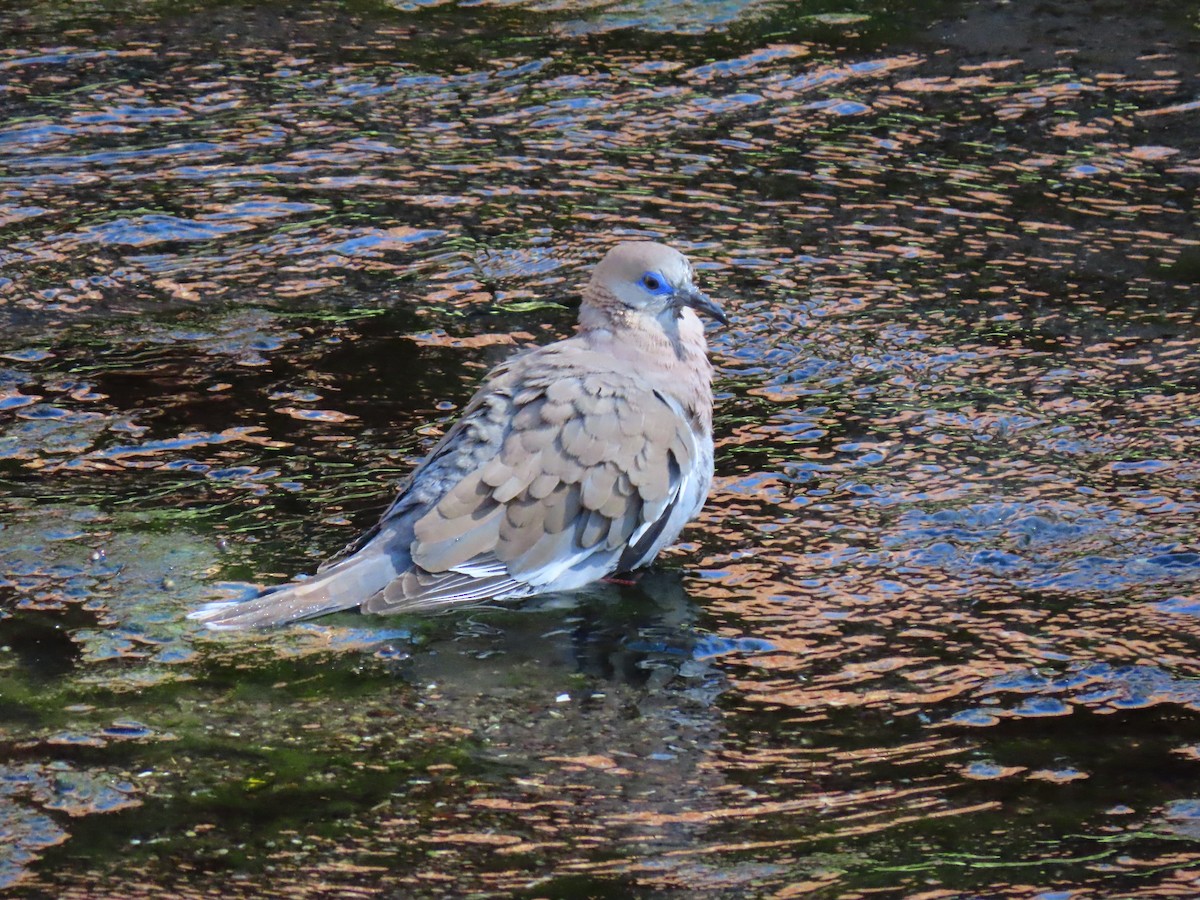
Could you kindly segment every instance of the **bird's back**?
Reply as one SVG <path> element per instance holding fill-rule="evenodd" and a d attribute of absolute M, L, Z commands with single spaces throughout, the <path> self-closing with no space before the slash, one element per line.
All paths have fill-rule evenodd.
<path fill-rule="evenodd" d="M 577 587 L 611 572 L 634 568 L 653 559 L 703 502 L 711 476 L 711 437 L 695 431 L 691 417 L 671 395 L 579 335 L 518 357 L 497 369 L 420 469 L 386 518 L 412 524 L 411 569 L 364 604 L 368 612 L 414 610 L 483 599 L 498 599 Z"/>

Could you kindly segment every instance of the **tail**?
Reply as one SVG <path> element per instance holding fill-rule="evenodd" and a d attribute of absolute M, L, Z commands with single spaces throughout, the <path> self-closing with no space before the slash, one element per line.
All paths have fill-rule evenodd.
<path fill-rule="evenodd" d="M 206 604 L 189 614 L 188 618 L 202 622 L 210 629 L 225 630 L 281 625 L 359 606 L 384 589 L 399 573 L 392 556 L 387 550 L 382 540 L 368 545 L 354 555 L 335 564 L 313 578 L 268 589 L 254 599 L 245 601 L 222 601 Z"/>

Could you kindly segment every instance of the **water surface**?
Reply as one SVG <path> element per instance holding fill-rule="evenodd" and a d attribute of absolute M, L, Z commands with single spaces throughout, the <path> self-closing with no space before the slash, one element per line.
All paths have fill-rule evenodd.
<path fill-rule="evenodd" d="M 157 4 L 116 0 L 0 10 L 0 866 L 0 883 L 28 896 L 334 896 L 1191 897 L 1200 889 L 1200 545 L 1200 430 L 1197 20 L 1193 12 L 1111 3 L 790 4 L 766 2 Z M 269 634 L 211 636 L 183 618 L 196 605 L 309 571 L 370 524 L 491 366 L 519 348 L 569 334 L 577 287 L 610 242 L 634 236 L 666 240 L 689 252 L 736 322 L 709 335 L 718 369 L 717 476 L 711 501 L 679 546 L 636 585 L 601 585 L 578 596 L 425 620 L 338 616 Z"/>

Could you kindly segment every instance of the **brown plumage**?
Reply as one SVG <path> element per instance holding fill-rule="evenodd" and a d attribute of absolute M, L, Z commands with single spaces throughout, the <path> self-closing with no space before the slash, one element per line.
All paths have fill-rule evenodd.
<path fill-rule="evenodd" d="M 245 603 L 213 603 L 191 615 L 217 629 L 283 623 L 352 607 L 379 613 L 416 611 L 576 588 L 605 575 L 648 564 L 697 512 L 705 499 L 712 478 L 711 373 L 702 326 L 695 309 L 725 322 L 721 308 L 695 289 L 691 265 L 679 252 L 655 242 L 617 244 L 597 267 L 583 296 L 577 335 L 518 356 L 495 368 L 435 449 L 414 471 L 379 524 L 352 547 L 349 555 L 327 564 L 311 579 L 271 589 Z"/>

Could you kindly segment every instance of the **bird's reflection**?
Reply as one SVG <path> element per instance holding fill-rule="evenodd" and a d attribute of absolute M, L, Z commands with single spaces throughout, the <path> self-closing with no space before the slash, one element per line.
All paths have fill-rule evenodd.
<path fill-rule="evenodd" d="M 598 687 L 620 685 L 643 690 L 657 690 L 678 676 L 693 680 L 712 667 L 694 657 L 702 638 L 695 629 L 700 612 L 685 590 L 683 573 L 650 568 L 633 579 L 598 582 L 579 591 L 536 598 L 512 609 L 488 608 L 465 614 L 452 625 L 452 632 L 432 635 L 428 651 L 414 653 L 411 674 L 417 683 L 436 683 L 446 691 L 464 688 L 474 677 L 502 677 L 505 669 L 511 672 L 534 665 L 542 672 L 538 679 L 549 685 L 570 677 L 587 676 Z"/>
<path fill-rule="evenodd" d="M 457 621 L 447 633 L 414 650 L 406 672 L 421 695 L 427 714 L 470 732 L 476 742 L 475 763 L 491 774 L 489 793 L 519 807 L 555 802 L 554 834 L 570 843 L 602 821 L 623 864 L 610 857 L 603 865 L 671 864 L 670 853 L 693 844 L 706 827 L 694 811 L 710 806 L 723 787 L 721 767 L 710 765 L 723 740 L 722 716 L 716 701 L 727 683 L 710 652 L 711 644 L 697 624 L 702 614 L 687 592 L 684 574 L 651 568 L 631 583 L 602 582 L 570 595 L 550 596 L 515 610 L 477 611 Z M 526 840 L 547 840 L 550 834 L 530 832 Z M 502 827 L 480 819 L 475 827 Z M 561 797 L 574 797 L 574 802 L 562 806 Z"/>

